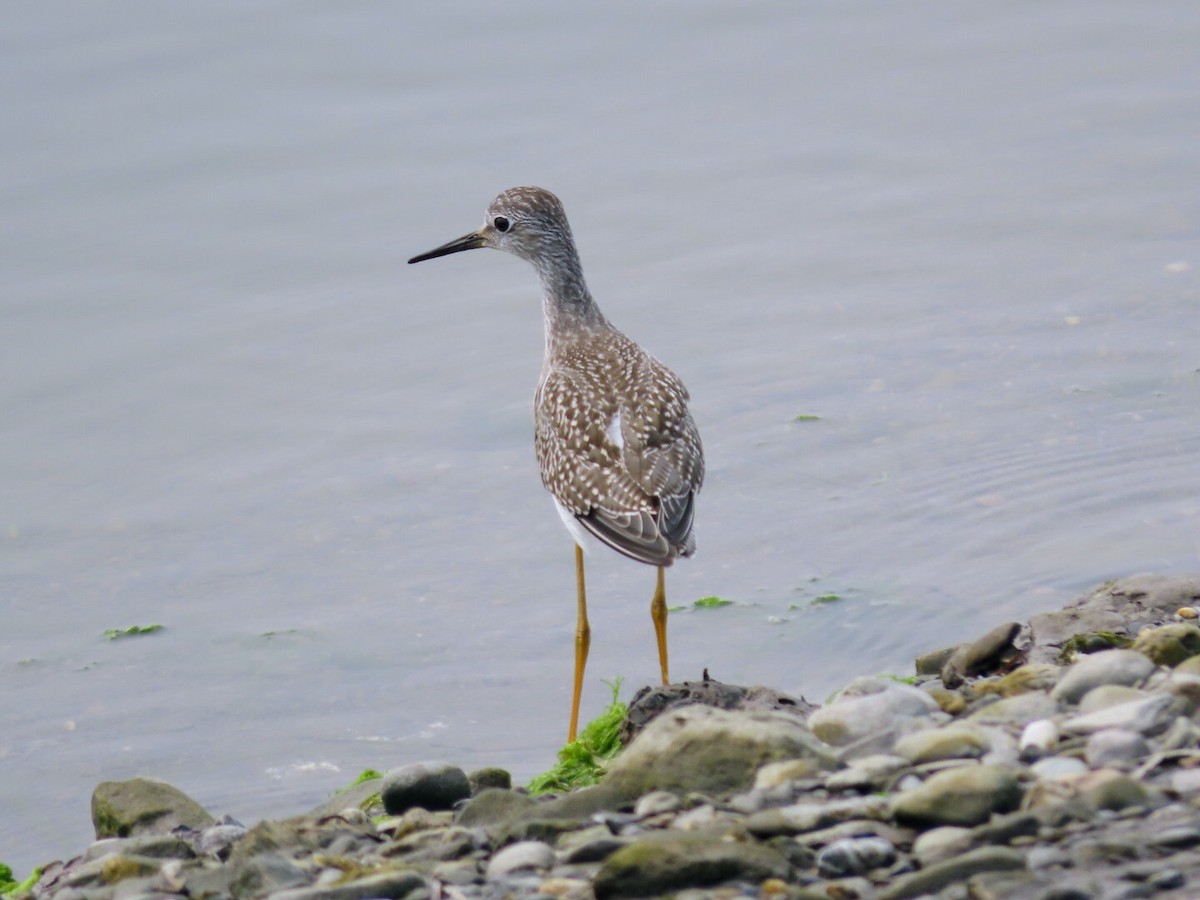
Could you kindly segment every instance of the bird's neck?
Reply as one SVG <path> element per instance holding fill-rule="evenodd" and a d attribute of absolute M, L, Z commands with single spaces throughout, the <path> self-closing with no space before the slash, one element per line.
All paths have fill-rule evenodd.
<path fill-rule="evenodd" d="M 547 351 L 581 333 L 612 327 L 590 295 L 583 277 L 581 265 L 572 247 L 554 259 L 535 263 L 543 288 L 543 306 Z"/>

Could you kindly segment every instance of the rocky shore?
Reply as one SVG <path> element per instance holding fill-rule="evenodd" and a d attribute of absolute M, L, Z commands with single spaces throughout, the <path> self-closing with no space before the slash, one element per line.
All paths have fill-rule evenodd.
<path fill-rule="evenodd" d="M 970 642 L 919 657 L 914 678 L 859 677 L 821 707 L 772 692 L 697 681 L 643 692 L 630 706 L 625 747 L 598 785 L 553 797 L 530 798 L 497 769 L 467 774 L 449 763 L 411 763 L 343 792 L 307 815 L 252 826 L 218 820 L 171 786 L 147 779 L 98 785 L 92 801 L 97 841 L 76 859 L 48 864 L 30 895 L 61 900 L 235 897 L 316 900 L 554 897 L 567 898 L 755 896 L 820 900 L 898 900 L 915 897 L 1056 899 L 1200 898 L 1200 578 L 1142 575 L 1101 586 L 1057 611 L 998 627 Z"/>

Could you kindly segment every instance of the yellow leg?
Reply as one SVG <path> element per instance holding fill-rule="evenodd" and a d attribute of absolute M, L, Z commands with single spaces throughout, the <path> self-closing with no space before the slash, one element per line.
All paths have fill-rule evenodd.
<path fill-rule="evenodd" d="M 584 672 L 590 644 L 590 629 L 587 617 L 584 572 L 584 558 L 582 548 L 576 544 L 575 553 L 577 584 L 577 624 L 575 638 L 575 666 L 571 715 L 567 742 L 575 740 L 577 729 Z"/>
<path fill-rule="evenodd" d="M 651 616 L 655 628 L 663 685 L 670 684 L 668 672 L 668 655 L 666 631 L 667 615 L 664 580 L 664 567 L 659 567 L 657 571 L 657 584 L 655 593 L 651 603 Z"/>

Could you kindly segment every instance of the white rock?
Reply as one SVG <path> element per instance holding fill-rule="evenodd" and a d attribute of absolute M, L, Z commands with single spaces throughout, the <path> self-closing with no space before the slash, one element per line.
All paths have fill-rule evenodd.
<path fill-rule="evenodd" d="M 510 845 L 497 852 L 488 863 L 486 873 L 489 879 L 496 878 L 519 871 L 530 870 L 544 870 L 553 867 L 556 861 L 555 851 L 547 844 L 540 841 L 522 841 Z"/>
<path fill-rule="evenodd" d="M 1057 724 L 1052 719 L 1039 719 L 1027 724 L 1023 730 L 1019 742 L 1019 747 L 1022 752 L 1037 750 L 1042 753 L 1055 749 L 1058 745 L 1060 736 Z"/>
<path fill-rule="evenodd" d="M 1051 780 L 1070 779 L 1088 772 L 1088 766 L 1084 761 L 1076 758 L 1055 756 L 1040 760 L 1030 767 L 1030 772 L 1040 779 Z"/>

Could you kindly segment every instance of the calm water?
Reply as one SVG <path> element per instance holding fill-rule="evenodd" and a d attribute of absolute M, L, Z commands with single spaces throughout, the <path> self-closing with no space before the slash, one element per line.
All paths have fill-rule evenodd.
<path fill-rule="evenodd" d="M 1193 2 L 625 4 L 583 9 L 556 4 L 147 3 L 20 4 L 6 10 L 1 38 L 0 251 L 0 858 L 18 869 L 81 849 L 90 838 L 89 794 L 97 781 L 148 773 L 176 783 L 214 811 L 245 819 L 302 812 L 361 770 L 426 758 L 508 766 L 522 780 L 549 765 L 566 729 L 574 609 L 571 546 L 534 471 L 529 410 L 543 343 L 535 274 L 519 260 L 482 252 L 406 267 L 404 259 L 475 227 L 492 196 L 512 184 L 542 183 L 565 199 L 595 295 L 611 318 L 686 378 L 710 462 L 698 511 L 700 554 L 669 573 L 672 603 L 718 593 L 736 605 L 672 616 L 673 673 L 774 686 L 820 699 L 856 673 L 907 670 L 913 654 L 1051 607 L 1110 576 L 1200 568 L 1200 92 L 1200 10 Z M 600 710 L 613 675 L 626 678 L 625 696 L 657 674 L 648 609 L 653 570 L 595 553 L 590 560 L 593 638 L 585 714 Z M 104 628 L 164 624 L 150 637 L 106 642 Z"/>

